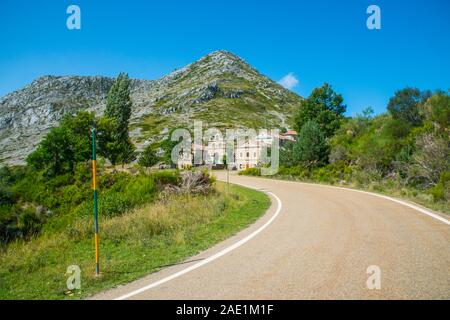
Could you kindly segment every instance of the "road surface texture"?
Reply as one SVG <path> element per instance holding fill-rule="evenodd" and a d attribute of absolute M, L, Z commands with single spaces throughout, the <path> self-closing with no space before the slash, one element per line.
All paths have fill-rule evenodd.
<path fill-rule="evenodd" d="M 431 299 L 450 299 L 450 228 L 448 215 L 440 220 L 401 204 L 369 194 L 325 186 L 231 175 L 229 181 L 269 192 L 273 204 L 264 216 L 251 226 L 233 237 L 188 260 L 184 263 L 169 267 L 129 284 L 95 295 L 93 299 Z M 381 289 L 368 289 L 367 281 L 371 274 L 367 273 L 368 266 L 379 266 L 381 273 Z M 216 173 L 219 179 L 225 180 L 225 173 Z M 246 237 L 245 244 L 237 243 Z"/>

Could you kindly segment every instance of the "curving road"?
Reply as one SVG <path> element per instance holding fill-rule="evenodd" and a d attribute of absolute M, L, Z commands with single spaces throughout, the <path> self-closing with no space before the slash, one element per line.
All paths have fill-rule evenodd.
<path fill-rule="evenodd" d="M 405 205 L 366 193 L 324 186 L 231 175 L 229 181 L 269 192 L 272 199 L 272 206 L 265 215 L 253 225 L 235 236 L 190 259 L 186 263 L 169 267 L 127 285 L 96 295 L 93 299 L 431 299 L 450 299 L 450 218 L 421 212 Z M 381 289 L 368 289 L 367 281 L 370 276 L 367 272 L 368 266 L 379 266 Z M 218 178 L 224 180 L 224 173 L 218 173 Z"/>

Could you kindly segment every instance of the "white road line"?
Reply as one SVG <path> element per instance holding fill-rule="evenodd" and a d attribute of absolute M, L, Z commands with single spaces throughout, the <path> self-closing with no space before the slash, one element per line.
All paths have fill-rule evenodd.
<path fill-rule="evenodd" d="M 187 268 L 177 272 L 169 276 L 150 284 L 114 299 L 115 300 L 124 300 L 148 290 L 155 287 L 167 282 L 196 269 L 213 261 L 223 256 L 241 246 L 253 238 L 262 231 L 270 225 L 279 214 L 282 208 L 282 203 L 278 196 L 271 192 L 266 192 L 275 198 L 277 202 L 277 209 L 275 213 L 265 224 L 255 231 L 249 235 L 237 242 L 230 246 L 207 258 Z"/>
<path fill-rule="evenodd" d="M 308 185 L 325 187 L 338 189 L 356 192 L 362 193 L 381 198 L 395 202 L 413 209 L 440 221 L 450 226 L 450 221 L 441 216 L 430 211 L 413 204 L 398 199 L 383 195 L 366 191 L 348 188 L 326 185 L 312 183 L 283 180 L 275 179 L 276 181 L 285 182 Z"/>
<path fill-rule="evenodd" d="M 418 211 L 429 216 L 438 220 L 448 225 L 450 225 L 450 221 L 441 216 L 430 211 L 413 204 L 394 198 L 387 196 L 369 192 L 365 191 L 346 188 L 339 187 L 335 187 L 337 188 L 357 192 L 368 194 L 374 196 L 392 201 L 408 207 Z"/>

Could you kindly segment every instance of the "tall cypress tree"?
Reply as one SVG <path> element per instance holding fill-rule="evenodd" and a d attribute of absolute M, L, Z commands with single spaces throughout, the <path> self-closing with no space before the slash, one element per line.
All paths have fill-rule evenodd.
<path fill-rule="evenodd" d="M 115 82 L 111 88 L 108 94 L 105 115 L 115 120 L 118 126 L 117 132 L 119 140 L 122 142 L 128 141 L 128 130 L 129 120 L 131 115 L 131 111 L 132 103 L 130 96 L 130 81 L 128 75 L 124 73 L 120 73 Z"/>
<path fill-rule="evenodd" d="M 120 73 L 110 90 L 107 97 L 105 116 L 114 121 L 114 125 L 109 128 L 114 131 L 109 134 L 110 138 L 107 144 L 103 145 L 100 145 L 100 149 L 105 156 L 110 160 L 113 165 L 119 162 L 123 164 L 133 161 L 135 157 L 131 155 L 134 153 L 134 147 L 129 138 L 128 129 L 131 112 L 132 102 L 130 96 L 130 81 L 128 75 L 124 73 Z"/>

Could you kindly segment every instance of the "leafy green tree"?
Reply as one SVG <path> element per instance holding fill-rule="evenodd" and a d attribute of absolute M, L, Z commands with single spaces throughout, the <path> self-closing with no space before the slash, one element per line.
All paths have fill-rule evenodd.
<path fill-rule="evenodd" d="M 372 119 L 374 113 L 374 109 L 370 106 L 367 106 L 369 107 L 364 108 L 361 115 L 357 117 L 359 117 L 365 120 L 369 120 Z"/>
<path fill-rule="evenodd" d="M 174 147 L 180 143 L 181 139 L 181 138 L 177 141 L 173 141 L 171 140 L 172 134 L 177 128 L 171 129 L 166 139 L 164 139 L 161 143 L 161 148 L 163 151 L 163 155 L 161 160 L 166 164 L 171 166 L 173 167 L 177 167 L 175 166 L 177 165 L 172 162 L 171 154 Z"/>
<path fill-rule="evenodd" d="M 99 118 L 97 122 L 97 130 L 98 154 L 109 160 L 113 166 L 119 163 L 122 151 L 122 146 L 117 138 L 116 134 L 118 125 L 114 119 L 104 116 L 106 117 Z"/>
<path fill-rule="evenodd" d="M 318 124 L 313 121 L 307 121 L 303 126 L 300 131 L 298 135 L 298 139 L 296 143 L 293 148 L 293 157 L 294 161 L 302 163 L 309 167 L 326 164 L 327 162 L 329 150 L 326 140 L 325 136 L 321 130 Z"/>
<path fill-rule="evenodd" d="M 128 141 L 121 145 L 120 146 L 120 150 L 121 150 L 120 154 L 119 161 L 122 165 L 122 167 L 127 163 L 129 163 L 135 160 L 136 160 L 137 156 L 134 145 L 130 142 Z"/>
<path fill-rule="evenodd" d="M 439 91 L 428 99 L 425 105 L 426 112 L 427 116 L 427 119 L 436 124 L 441 132 L 447 132 L 450 128 L 450 96 L 447 92 Z"/>
<path fill-rule="evenodd" d="M 285 167 L 290 167 L 294 165 L 295 164 L 293 156 L 293 150 L 295 143 L 291 141 L 287 141 L 280 149 L 279 153 L 280 161 L 280 165 L 284 166 Z"/>
<path fill-rule="evenodd" d="M 313 120 L 319 127 L 326 137 L 331 137 L 340 126 L 341 122 L 344 118 L 344 114 L 346 110 L 346 105 L 343 104 L 343 99 L 342 95 L 336 93 L 329 84 L 325 83 L 322 87 L 316 88 L 307 99 L 303 100 L 299 108 L 294 116 L 294 128 L 298 133 L 301 129 L 308 121 Z"/>
<path fill-rule="evenodd" d="M 138 162 L 139 162 L 140 165 L 147 168 L 151 167 L 158 163 L 159 160 L 158 157 L 153 149 L 151 145 L 148 145 L 141 154 Z"/>
<path fill-rule="evenodd" d="M 93 114 L 86 112 L 79 112 L 76 116 L 68 115 L 63 118 L 59 126 L 51 130 L 38 146 L 37 150 L 30 154 L 27 159 L 27 163 L 33 168 L 39 170 L 45 170 L 48 175 L 52 176 L 67 173 L 72 173 L 76 163 L 89 160 L 91 155 L 91 129 L 94 118 Z"/>
<path fill-rule="evenodd" d="M 408 87 L 401 90 L 395 92 L 395 94 L 389 101 L 387 108 L 392 117 L 397 120 L 403 121 L 411 125 L 416 126 L 421 125 L 423 120 L 423 114 L 421 111 L 421 106 L 430 96 L 430 92 L 422 92 L 418 89 Z"/>

